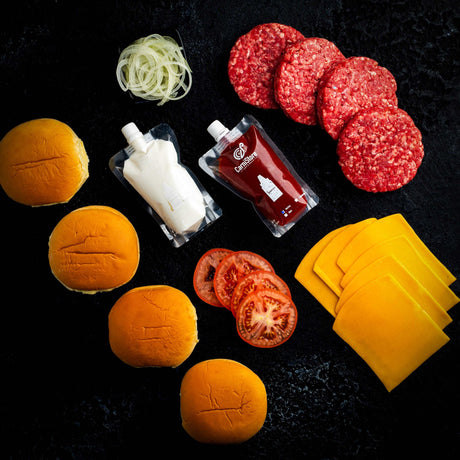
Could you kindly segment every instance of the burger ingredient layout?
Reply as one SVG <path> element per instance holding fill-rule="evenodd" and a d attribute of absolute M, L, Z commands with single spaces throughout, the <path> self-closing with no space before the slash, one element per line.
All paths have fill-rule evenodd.
<path fill-rule="evenodd" d="M 314 37 L 307 38 L 291 27 L 274 23 L 259 25 L 238 39 L 230 52 L 227 76 L 241 100 L 257 108 L 280 109 L 291 119 L 302 124 L 319 124 L 337 143 L 336 154 L 343 173 L 354 186 L 369 192 L 395 191 L 413 179 L 424 157 L 421 134 L 409 115 L 397 107 L 396 83 L 390 72 L 371 59 L 363 57 L 346 58 L 332 42 Z M 435 257 L 400 213 L 381 218 L 368 218 L 330 231 L 309 250 L 296 269 L 295 277 L 334 318 L 333 329 L 369 366 L 390 392 L 450 340 L 444 330 L 452 320 L 448 312 L 460 300 L 450 287 L 456 277 Z M 247 115 L 230 131 L 217 121 L 207 127 L 217 144 L 198 160 L 203 170 L 243 199 L 249 200 L 274 236 L 282 236 L 319 202 L 318 197 L 302 179 L 256 119 Z M 235 251 L 221 247 L 208 250 L 197 262 L 192 283 L 197 296 L 207 304 L 228 309 L 234 317 L 238 336 L 253 347 L 272 348 L 285 343 L 296 330 L 298 313 L 288 286 L 265 257 L 248 250 Z M 122 130 L 131 146 L 116 155 L 111 167 L 114 173 L 126 180 L 158 215 L 164 232 L 177 248 L 220 216 L 222 211 L 179 160 L 177 143 L 168 125 L 158 125 L 146 137 L 131 123 Z M 69 290 L 92 294 L 122 287 L 134 277 L 139 265 L 140 250 L 137 232 L 125 216 L 109 206 L 86 206 L 67 213 L 50 234 L 48 257 L 52 274 Z M 41 119 L 17 126 L 0 141 L 0 181 L 10 198 L 32 206 L 68 202 L 88 178 L 88 159 L 83 144 L 66 125 L 51 119 Z M 133 367 L 177 367 L 189 357 L 198 342 L 196 309 L 184 292 L 166 285 L 136 287 L 119 298 L 108 315 L 110 349 L 120 360 Z M 181 412 L 184 429 L 197 441 L 219 443 L 243 442 L 261 430 L 268 409 L 264 384 L 250 369 L 230 360 L 209 360 L 192 367 L 185 375 L 181 387 Z M 160 105 L 183 98 L 190 90 L 193 78 L 181 46 L 172 38 L 154 34 L 136 41 L 120 53 L 116 74 L 122 90 Z M 47 194 L 69 188 L 63 196 L 41 196 L 43 177 L 48 175 L 50 161 L 39 148 L 35 159 L 23 158 L 24 144 L 32 144 L 58 129 L 64 129 L 74 147 L 68 159 L 64 153 L 69 145 L 54 147 L 59 154 L 53 161 L 65 177 L 52 176 L 58 185 L 46 188 Z M 227 430 L 225 410 L 202 406 L 216 402 L 215 398 L 201 398 L 212 385 L 241 419 Z M 172 142 L 150 135 L 165 129 Z M 233 401 L 237 394 L 253 399 Z"/>
<path fill-rule="evenodd" d="M 388 391 L 392 390 L 449 340 L 443 329 L 452 321 L 447 311 L 460 300 L 448 286 L 456 279 L 452 274 L 426 246 L 401 214 L 394 214 L 379 219 L 370 218 L 331 231 L 309 250 L 297 268 L 295 277 L 324 307 L 334 318 L 333 330 L 363 358 L 380 379 Z"/>

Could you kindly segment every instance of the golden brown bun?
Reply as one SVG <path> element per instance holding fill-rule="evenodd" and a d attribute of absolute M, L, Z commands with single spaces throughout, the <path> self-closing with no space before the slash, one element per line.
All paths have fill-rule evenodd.
<path fill-rule="evenodd" d="M 221 444 L 241 443 L 251 438 L 262 428 L 267 414 L 267 397 L 265 387 L 260 378 L 251 370 L 239 362 L 226 359 L 213 359 L 198 363 L 187 371 L 182 381 L 180 392 L 180 407 L 183 427 L 189 435 L 197 441 L 204 443 Z"/>
<path fill-rule="evenodd" d="M 108 320 L 109 334 L 109 343 L 114 354 L 125 363 L 134 367 L 177 367 L 190 356 L 198 341 L 197 322 L 196 310 L 186 294 L 175 288 L 163 285 L 139 287 L 131 290 L 126 293 L 115 303 L 110 312 Z"/>
<path fill-rule="evenodd" d="M 21 124 L 10 130 L 0 142 L 0 184 L 8 196 L 15 201 L 26 205 L 35 206 L 48 205 L 67 202 L 74 196 L 88 177 L 88 158 L 83 143 L 68 125 L 55 119 L 43 118 L 29 121 Z"/>
<path fill-rule="evenodd" d="M 127 283 L 134 275 L 138 267 L 140 255 L 138 236 L 134 228 L 128 219 L 117 210 L 107 206 L 87 206 L 72 211 L 59 221 L 50 236 L 48 256 L 52 273 L 68 289 L 92 294 L 99 291 L 108 291 Z"/>

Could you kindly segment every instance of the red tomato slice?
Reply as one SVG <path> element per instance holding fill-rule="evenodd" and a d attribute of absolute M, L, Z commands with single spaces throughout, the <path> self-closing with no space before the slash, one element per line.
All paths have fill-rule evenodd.
<path fill-rule="evenodd" d="M 270 290 L 259 290 L 248 295 L 242 302 L 237 310 L 236 319 L 237 330 L 240 337 L 246 342 L 254 346 L 262 348 L 269 348 L 278 346 L 287 341 L 293 333 L 297 324 L 297 310 L 295 305 L 290 297 L 278 291 L 269 289 Z"/>
<path fill-rule="evenodd" d="M 235 316 L 239 305 L 245 297 L 251 293 L 263 289 L 272 289 L 280 291 L 290 297 L 290 291 L 288 285 L 277 275 L 273 272 L 262 270 L 257 270 L 247 275 L 238 282 L 233 292 L 231 300 L 231 310 L 234 316 Z"/>
<path fill-rule="evenodd" d="M 217 267 L 214 279 L 214 288 L 217 298 L 222 305 L 229 309 L 231 308 L 231 298 L 234 290 L 238 282 L 246 275 L 257 270 L 274 271 L 271 265 L 266 259 L 259 255 L 248 251 L 237 251 L 226 256 Z"/>
<path fill-rule="evenodd" d="M 193 280 L 193 284 L 195 291 L 199 298 L 210 305 L 222 307 L 222 305 L 217 298 L 214 289 L 214 285 L 213 281 L 217 267 L 224 257 L 232 253 L 233 251 L 223 248 L 213 248 L 202 255 L 197 264 L 194 273 Z"/>

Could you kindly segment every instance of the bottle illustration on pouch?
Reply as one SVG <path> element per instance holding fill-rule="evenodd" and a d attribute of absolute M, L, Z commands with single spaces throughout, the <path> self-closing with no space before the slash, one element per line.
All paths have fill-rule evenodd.
<path fill-rule="evenodd" d="M 268 178 L 266 178 L 259 174 L 258 177 L 257 175 L 261 187 L 264 192 L 268 195 L 270 199 L 274 202 L 280 197 L 283 195 L 283 194 L 279 188 Z"/>

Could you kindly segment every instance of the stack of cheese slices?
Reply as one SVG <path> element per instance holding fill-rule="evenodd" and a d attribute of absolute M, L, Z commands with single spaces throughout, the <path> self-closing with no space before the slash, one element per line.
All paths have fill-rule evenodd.
<path fill-rule="evenodd" d="M 380 379 L 388 391 L 392 390 L 449 340 L 443 329 L 452 321 L 447 311 L 460 300 L 449 287 L 456 279 L 452 274 L 426 246 L 401 214 L 394 214 L 379 219 L 371 218 L 338 228 L 328 233 L 308 251 L 295 272 L 295 277 L 321 304 L 334 318 L 333 330 L 361 356 Z"/>

